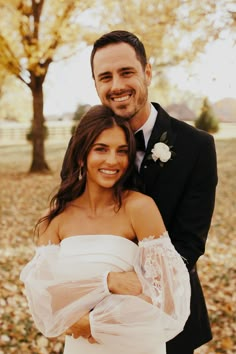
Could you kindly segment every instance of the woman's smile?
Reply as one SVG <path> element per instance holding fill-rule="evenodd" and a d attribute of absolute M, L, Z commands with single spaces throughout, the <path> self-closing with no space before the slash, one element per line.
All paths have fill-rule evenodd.
<path fill-rule="evenodd" d="M 107 175 L 115 175 L 120 171 L 117 169 L 99 169 L 100 172 Z"/>

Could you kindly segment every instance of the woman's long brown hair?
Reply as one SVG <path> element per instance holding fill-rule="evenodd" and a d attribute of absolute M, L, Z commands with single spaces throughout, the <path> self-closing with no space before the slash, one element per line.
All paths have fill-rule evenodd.
<path fill-rule="evenodd" d="M 58 215 L 64 211 L 68 203 L 81 196 L 85 189 L 86 181 L 87 159 L 89 153 L 94 142 L 101 133 L 105 130 L 118 125 L 124 132 L 128 146 L 128 157 L 129 165 L 123 176 L 118 180 L 114 186 L 114 200 L 117 206 L 117 211 L 121 207 L 122 199 L 122 191 L 130 189 L 136 189 L 135 174 L 135 156 L 136 152 L 134 135 L 127 121 L 123 118 L 117 116 L 107 107 L 100 104 L 89 109 L 81 119 L 69 145 L 63 165 L 64 175 L 58 190 L 51 200 L 50 203 L 49 213 L 38 221 L 35 228 L 43 221 L 47 221 L 47 225 Z M 83 177 L 79 180 L 79 174 Z"/>

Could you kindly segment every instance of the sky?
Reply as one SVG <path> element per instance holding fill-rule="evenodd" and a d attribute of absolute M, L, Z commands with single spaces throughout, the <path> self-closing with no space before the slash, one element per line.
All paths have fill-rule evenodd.
<path fill-rule="evenodd" d="M 76 56 L 61 63 L 51 64 L 44 87 L 44 95 L 45 105 L 44 110 L 46 115 L 51 115 L 58 114 L 60 115 L 65 112 L 74 112 L 79 104 L 96 104 L 100 102 L 96 92 L 91 74 L 90 65 L 90 57 L 91 47 L 88 47 Z"/>
<path fill-rule="evenodd" d="M 200 60 L 196 63 L 192 65 L 190 78 L 189 78 L 183 68 L 176 69 L 171 71 L 170 75 L 179 87 L 208 97 L 211 102 L 215 102 L 226 97 L 232 97 L 236 99 L 236 43 L 234 46 L 230 40 L 220 41 L 210 44 L 207 49 L 206 54 L 200 56 Z"/>
<path fill-rule="evenodd" d="M 191 68 L 191 75 L 181 66 L 174 69 L 170 69 L 168 75 L 171 82 L 183 90 L 188 90 L 199 96 L 205 97 L 207 96 L 212 103 L 227 97 L 232 97 L 236 99 L 236 46 L 229 40 L 225 40 L 209 44 L 205 54 L 201 55 L 199 60 Z M 96 104 L 100 102 L 96 92 L 91 74 L 89 58 L 92 47 L 88 47 L 76 56 L 61 63 L 53 63 L 49 69 L 44 88 L 45 100 L 45 106 L 44 111 L 46 115 L 61 115 L 66 112 L 74 112 L 79 104 Z"/>

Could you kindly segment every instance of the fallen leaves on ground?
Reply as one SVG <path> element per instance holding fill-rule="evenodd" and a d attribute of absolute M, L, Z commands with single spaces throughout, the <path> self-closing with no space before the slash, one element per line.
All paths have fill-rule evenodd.
<path fill-rule="evenodd" d="M 1 228 L 0 251 L 0 286 L 1 290 L 0 307 L 0 354 L 51 354 L 62 353 L 64 336 L 54 339 L 48 339 L 44 337 L 36 330 L 29 312 L 22 284 L 19 279 L 20 272 L 24 265 L 30 260 L 34 253 L 33 227 L 36 221 L 48 204 L 49 197 L 59 180 L 59 171 L 66 146 L 47 145 L 47 159 L 52 169 L 51 173 L 44 175 L 27 173 L 30 163 L 30 147 L 26 145 L 17 147 L 0 147 L 1 157 Z M 210 315 L 214 337 L 212 341 L 197 350 L 195 354 L 232 354 L 236 352 L 235 302 L 236 286 L 236 269 L 235 265 L 236 253 L 236 178 L 236 161 L 235 157 L 236 145 L 236 140 L 216 140 L 218 160 L 219 182 L 217 190 L 216 205 L 211 227 L 207 243 L 206 253 L 198 262 L 199 273 L 203 287 Z"/>

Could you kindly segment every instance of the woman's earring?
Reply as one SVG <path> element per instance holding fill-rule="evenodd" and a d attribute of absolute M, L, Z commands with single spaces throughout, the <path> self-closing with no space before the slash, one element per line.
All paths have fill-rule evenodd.
<path fill-rule="evenodd" d="M 78 180 L 81 181 L 83 177 L 83 167 L 81 166 L 79 170 Z"/>

